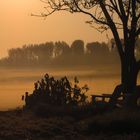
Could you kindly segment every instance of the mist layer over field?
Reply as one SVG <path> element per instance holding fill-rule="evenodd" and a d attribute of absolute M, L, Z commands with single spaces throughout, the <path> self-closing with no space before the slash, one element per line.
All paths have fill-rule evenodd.
<path fill-rule="evenodd" d="M 0 105 L 0 110 L 10 109 L 19 106 L 23 105 L 23 103 L 21 100 L 21 96 L 27 91 L 31 94 L 34 88 L 34 82 L 41 79 L 45 74 L 46 73 L 50 74 L 50 75 L 55 77 L 56 79 L 62 77 L 66 75 L 71 80 L 69 81 L 73 82 L 74 77 L 77 76 L 80 82 L 79 85 L 83 85 L 86 84 L 88 85 L 90 90 L 89 90 L 87 94 L 89 95 L 95 93 L 101 94 L 102 93 L 112 93 L 113 88 L 119 83 L 119 78 L 117 73 L 113 73 L 111 74 L 108 72 L 101 73 L 101 71 L 87 70 L 80 71 L 74 70 L 56 70 L 38 69 L 1 69 L 0 72 L 1 77 L 0 78 L 0 96 L 1 100 Z"/>

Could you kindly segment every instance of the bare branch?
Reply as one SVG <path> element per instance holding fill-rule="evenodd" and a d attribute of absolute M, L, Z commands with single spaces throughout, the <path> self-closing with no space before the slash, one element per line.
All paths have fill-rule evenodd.
<path fill-rule="evenodd" d="M 121 14 L 123 19 L 127 18 L 126 17 L 126 14 L 124 9 L 123 2 L 122 0 L 118 0 L 118 2 Z"/>
<path fill-rule="evenodd" d="M 54 9 L 53 11 L 49 12 L 46 14 L 42 13 L 38 15 L 36 14 L 31 14 L 31 16 L 42 17 L 46 17 L 54 13 L 56 10 Z"/>
<path fill-rule="evenodd" d="M 92 18 L 98 23 L 104 24 L 108 26 L 108 23 L 105 21 L 97 19 L 94 15 L 81 9 L 79 6 L 77 1 L 76 0 L 72 0 L 74 1 L 74 3 L 80 12 L 90 16 Z M 96 12 L 95 11 L 95 13 L 96 13 Z"/>
<path fill-rule="evenodd" d="M 121 40 L 120 39 L 119 35 L 117 31 L 116 25 L 115 24 L 112 20 L 103 2 L 100 2 L 100 7 L 101 5 L 102 11 L 103 11 L 106 18 L 109 24 L 109 26 L 111 29 L 115 39 L 116 43 L 118 47 L 117 46 L 118 50 L 119 54 L 120 54 L 120 58 L 123 59 L 124 55 L 122 44 Z"/>

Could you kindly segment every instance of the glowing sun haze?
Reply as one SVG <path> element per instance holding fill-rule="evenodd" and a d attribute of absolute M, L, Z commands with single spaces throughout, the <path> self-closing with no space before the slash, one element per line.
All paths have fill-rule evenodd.
<path fill-rule="evenodd" d="M 0 57 L 6 56 L 7 54 L 7 50 L 11 48 L 18 47 L 20 47 L 25 44 L 38 43 L 40 43 L 48 41 L 54 41 L 63 40 L 69 43 L 76 39 L 82 39 L 86 42 L 97 41 L 103 41 L 107 40 L 105 34 L 101 34 L 99 33 L 83 21 L 85 21 L 89 19 L 90 18 L 86 16 L 81 14 L 71 14 L 64 12 L 56 13 L 51 16 L 47 17 L 46 21 L 42 18 L 35 17 L 31 16 L 31 13 L 38 14 L 45 11 L 43 8 L 45 5 L 39 0 L 1 0 L 0 7 L 0 14 L 1 12 L 0 21 Z"/>

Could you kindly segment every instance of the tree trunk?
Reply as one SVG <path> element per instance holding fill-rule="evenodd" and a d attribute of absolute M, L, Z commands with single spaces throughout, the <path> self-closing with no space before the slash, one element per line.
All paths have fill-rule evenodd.
<path fill-rule="evenodd" d="M 133 98 L 135 95 L 135 91 L 137 84 L 138 69 L 137 68 L 136 63 L 132 62 L 131 62 L 127 60 L 128 61 L 122 62 L 121 71 L 121 82 L 123 87 L 122 90 L 123 90 L 122 93 L 124 94 L 125 98 L 125 104 L 128 106 L 132 106 L 132 104 L 134 104 Z"/>
<path fill-rule="evenodd" d="M 121 84 L 116 86 L 112 95 L 112 97 L 111 97 L 109 102 L 111 105 L 112 106 L 116 105 L 117 101 L 117 100 L 121 95 L 122 92 L 124 96 L 125 97 L 124 100 L 124 105 L 127 106 L 132 106 L 136 105 L 136 98 L 134 97 L 137 97 L 135 93 L 137 84 L 137 80 L 138 72 L 136 65 L 137 64 L 133 64 L 133 66 L 129 61 L 129 64 L 125 62 L 126 63 L 122 63 L 121 70 L 122 70 L 121 73 Z"/>

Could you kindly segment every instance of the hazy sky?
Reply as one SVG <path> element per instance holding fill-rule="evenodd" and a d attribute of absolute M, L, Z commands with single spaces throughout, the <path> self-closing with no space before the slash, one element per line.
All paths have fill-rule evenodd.
<path fill-rule="evenodd" d="M 33 17 L 32 18 L 31 13 L 38 14 L 44 11 L 43 6 L 45 6 L 44 4 L 39 1 L 41 0 L 1 0 L 0 7 L 0 12 L 1 16 L 0 17 L 0 57 L 2 57 L 7 55 L 7 51 L 9 48 L 20 47 L 25 44 L 38 43 L 42 43 L 48 41 L 54 41 L 63 40 L 69 43 L 76 39 L 82 39 L 86 42 L 97 41 L 104 41 L 106 40 L 106 36 L 107 35 L 98 33 L 95 29 L 92 28 L 87 24 L 84 22 L 90 18 L 86 16 L 81 14 L 69 14 L 65 12 L 57 13 L 56 13 L 51 16 L 49 16 L 45 21 L 43 18 Z"/>

